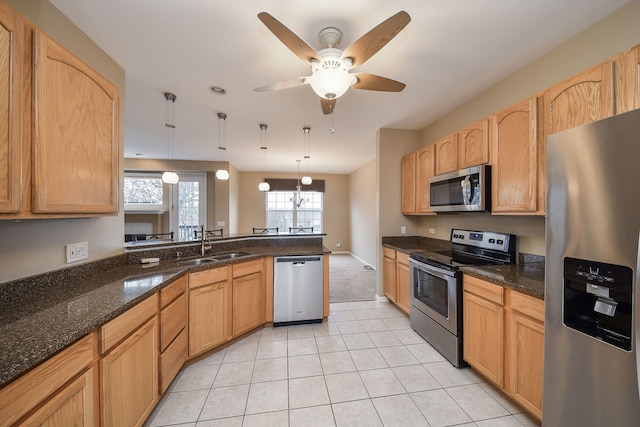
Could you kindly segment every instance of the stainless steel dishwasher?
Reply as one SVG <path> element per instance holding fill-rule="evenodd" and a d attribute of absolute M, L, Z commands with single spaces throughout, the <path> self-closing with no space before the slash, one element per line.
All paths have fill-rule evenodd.
<path fill-rule="evenodd" d="M 305 256 L 280 256 L 274 258 L 274 326 L 323 322 L 323 255 L 307 255 Z"/>

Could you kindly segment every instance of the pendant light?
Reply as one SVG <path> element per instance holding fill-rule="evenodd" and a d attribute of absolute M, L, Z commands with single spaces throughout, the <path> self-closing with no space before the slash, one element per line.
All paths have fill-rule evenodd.
<path fill-rule="evenodd" d="M 259 191 L 265 192 L 270 190 L 270 184 L 266 180 L 265 176 L 266 158 L 267 143 L 266 140 L 267 124 L 260 124 L 260 135 L 261 145 L 260 147 L 261 151 L 262 167 L 262 171 L 263 181 L 258 184 Z"/>
<path fill-rule="evenodd" d="M 221 153 L 221 162 L 224 162 L 226 157 L 226 122 L 227 114 L 218 112 L 217 114 L 218 120 L 218 149 Z M 229 180 L 229 171 L 223 168 L 216 171 L 216 178 L 220 180 Z"/>
<path fill-rule="evenodd" d="M 175 94 L 169 93 L 164 93 L 165 101 L 165 126 L 167 129 L 167 153 L 169 158 L 169 166 L 171 166 L 173 162 L 173 141 L 175 125 L 175 102 L 177 98 Z M 175 184 L 179 182 L 179 178 L 176 172 L 170 171 L 165 171 L 162 175 L 162 182 L 169 184 Z"/>
<path fill-rule="evenodd" d="M 296 191 L 293 195 L 291 199 L 290 199 L 297 208 L 299 208 L 307 201 L 301 197 L 300 175 L 300 164 L 301 160 L 298 159 L 297 162 L 298 178 L 296 187 Z"/>
<path fill-rule="evenodd" d="M 304 157 L 306 165 L 306 175 L 301 178 L 302 185 L 309 185 L 312 183 L 312 179 L 309 175 L 309 169 L 310 149 L 310 145 L 309 141 L 310 137 L 310 127 L 306 126 L 307 127 L 303 127 L 304 141 Z"/>

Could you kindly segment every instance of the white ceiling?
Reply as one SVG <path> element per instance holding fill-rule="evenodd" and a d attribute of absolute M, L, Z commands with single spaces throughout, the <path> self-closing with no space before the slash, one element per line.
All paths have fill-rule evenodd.
<path fill-rule="evenodd" d="M 629 0 L 395 0 L 330 0 L 318 1 L 246 0 L 229 2 L 220 0 L 49 0 L 111 56 L 126 72 L 125 107 L 125 157 L 168 158 L 167 137 L 164 125 L 165 111 L 164 91 L 177 94 L 173 158 L 193 160 L 219 160 L 217 112 L 227 113 L 226 159 L 241 171 L 261 171 L 259 123 L 267 123 L 267 171 L 296 171 L 296 159 L 303 158 L 303 126 L 310 126 L 311 173 L 350 173 L 375 157 L 375 137 L 377 128 L 420 129 L 625 4 Z M 367 72 L 400 81 L 408 85 L 401 94 L 350 89 L 337 103 L 333 117 L 335 132 L 330 133 L 331 116 L 323 116 L 318 98 L 308 86 L 257 94 L 253 89 L 264 85 L 310 74 L 310 68 L 282 44 L 257 18 L 258 12 L 267 11 L 318 51 L 318 32 L 331 25 L 343 31 L 342 49 L 400 10 L 406 10 L 413 19 L 391 42 L 353 72 Z M 212 84 L 226 88 L 227 95 L 214 95 L 208 89 Z"/>

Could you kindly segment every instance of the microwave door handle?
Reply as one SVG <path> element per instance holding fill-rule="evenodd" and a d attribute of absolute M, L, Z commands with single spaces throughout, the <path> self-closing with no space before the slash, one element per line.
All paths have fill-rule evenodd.
<path fill-rule="evenodd" d="M 469 176 L 465 176 L 464 180 L 461 182 L 464 205 L 470 205 L 471 203 L 471 197 L 470 199 L 471 193 L 471 187 L 470 178 Z"/>

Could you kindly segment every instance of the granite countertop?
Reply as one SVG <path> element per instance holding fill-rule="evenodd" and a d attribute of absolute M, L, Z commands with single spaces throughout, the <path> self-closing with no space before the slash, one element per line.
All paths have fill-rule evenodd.
<path fill-rule="evenodd" d="M 521 292 L 544 300 L 544 257 L 526 254 L 520 254 L 518 264 L 485 266 L 474 266 L 460 267 L 464 273 L 495 284 L 510 287 Z M 421 251 L 447 250 L 452 248 L 449 241 L 427 238 L 420 236 L 399 236 L 395 237 L 382 237 L 383 246 L 406 253 Z"/>
<path fill-rule="evenodd" d="M 205 256 L 236 250 L 245 252 L 250 255 L 234 259 L 193 266 L 180 265 L 177 261 L 193 258 L 197 255 L 175 259 L 175 249 L 150 253 L 140 252 L 133 255 L 126 254 L 103 260 L 11 282 L 0 284 L 0 388 L 28 370 L 72 344 L 96 328 L 106 323 L 187 272 L 209 269 L 268 256 L 321 254 L 331 253 L 328 249 L 312 240 L 300 241 L 301 245 L 295 245 L 290 238 L 287 243 L 282 245 L 251 246 L 245 245 L 237 249 L 232 249 L 227 245 L 213 248 Z M 151 264 L 140 264 L 140 258 L 160 256 L 161 261 Z"/>

